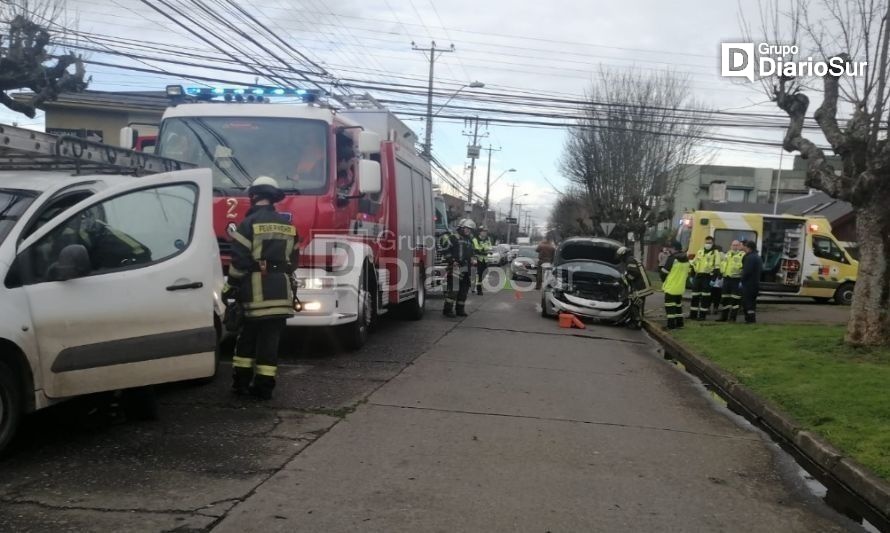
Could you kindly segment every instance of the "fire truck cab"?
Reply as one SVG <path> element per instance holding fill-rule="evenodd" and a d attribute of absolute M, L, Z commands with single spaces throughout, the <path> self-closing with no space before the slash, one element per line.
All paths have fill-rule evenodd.
<path fill-rule="evenodd" d="M 398 307 L 415 320 L 423 316 L 426 296 L 424 280 L 434 258 L 432 182 L 429 165 L 414 149 L 416 135 L 391 113 L 371 101 L 366 105 L 338 112 L 326 106 L 313 103 L 253 103 L 227 98 L 225 102 L 183 101 L 169 108 L 163 115 L 155 153 L 211 169 L 214 183 L 214 226 L 225 270 L 230 260 L 231 246 L 226 229 L 241 222 L 250 207 L 246 191 L 252 181 L 261 175 L 275 178 L 287 197 L 275 207 L 296 226 L 300 240 L 299 267 L 295 274 L 300 310 L 288 325 L 340 328 L 338 335 L 350 349 L 362 346 L 376 317 Z"/>

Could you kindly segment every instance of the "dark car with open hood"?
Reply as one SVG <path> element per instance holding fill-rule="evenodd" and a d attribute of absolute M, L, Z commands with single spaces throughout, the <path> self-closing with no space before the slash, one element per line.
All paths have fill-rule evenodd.
<path fill-rule="evenodd" d="M 563 241 L 557 249 L 552 269 L 545 278 L 542 287 L 542 316 L 553 317 L 564 311 L 580 317 L 613 324 L 638 328 L 642 326 L 645 297 L 653 292 L 643 267 L 634 257 L 630 249 L 615 240 L 593 237 L 575 237 Z"/>

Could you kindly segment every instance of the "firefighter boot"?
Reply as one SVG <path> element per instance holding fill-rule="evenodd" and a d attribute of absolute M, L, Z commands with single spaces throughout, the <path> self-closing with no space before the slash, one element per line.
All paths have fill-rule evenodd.
<path fill-rule="evenodd" d="M 456 316 L 461 317 L 466 317 L 469 315 L 465 312 L 465 308 L 463 304 L 458 304 L 456 307 Z"/>
<path fill-rule="evenodd" d="M 676 318 L 669 318 L 667 321 L 667 329 L 671 330 L 677 328 L 676 324 L 677 320 Z"/>
<path fill-rule="evenodd" d="M 250 387 L 249 391 L 251 395 L 261 400 L 270 400 L 272 397 L 272 392 L 275 386 L 276 381 L 275 378 L 270 376 L 256 375 L 254 379 L 254 382 Z"/>
<path fill-rule="evenodd" d="M 684 326 L 684 319 L 681 315 L 681 317 L 676 318 L 675 327 L 675 329 L 682 329 Z"/>
<path fill-rule="evenodd" d="M 443 314 L 446 317 L 450 318 L 454 318 L 456 316 L 454 312 L 453 304 L 449 302 L 444 303 Z"/>
<path fill-rule="evenodd" d="M 241 396 L 248 394 L 251 381 L 253 377 L 253 368 L 234 367 L 233 372 L 233 381 L 232 390 L 234 394 Z"/>
<path fill-rule="evenodd" d="M 756 323 L 756 316 L 754 312 L 750 311 L 746 313 L 745 318 L 745 322 L 748 323 Z"/>
<path fill-rule="evenodd" d="M 481 285 L 478 285 L 476 289 L 477 295 L 481 295 L 480 296 L 483 294 L 483 290 Z"/>
<path fill-rule="evenodd" d="M 738 309 L 731 309 L 729 315 L 729 321 L 731 322 L 735 322 L 737 321 L 738 313 Z"/>

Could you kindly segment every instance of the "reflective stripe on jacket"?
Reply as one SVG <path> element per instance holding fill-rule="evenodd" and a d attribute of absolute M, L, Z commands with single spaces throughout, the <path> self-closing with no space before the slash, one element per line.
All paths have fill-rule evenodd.
<path fill-rule="evenodd" d="M 296 264 L 295 252 L 297 240 L 296 228 L 270 206 L 253 206 L 237 229 L 228 231 L 232 242 L 232 259 L 229 271 L 229 284 L 239 288 L 239 299 L 244 307 L 246 318 L 256 318 L 290 316 L 294 314 L 293 303 L 292 276 Z"/>

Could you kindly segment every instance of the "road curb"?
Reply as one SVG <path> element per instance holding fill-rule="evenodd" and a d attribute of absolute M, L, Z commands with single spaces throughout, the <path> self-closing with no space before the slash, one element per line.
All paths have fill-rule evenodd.
<path fill-rule="evenodd" d="M 646 320 L 643 327 L 663 348 L 666 356 L 681 362 L 689 372 L 699 377 L 718 392 L 727 402 L 730 408 L 766 430 L 788 451 L 800 459 L 803 467 L 829 489 L 828 501 L 840 511 L 854 518 L 865 518 L 882 531 L 890 531 L 890 484 L 853 459 L 848 457 L 819 436 L 802 428 L 801 424 L 776 406 L 761 398 L 713 362 L 697 354 L 674 338 L 657 323 Z"/>

